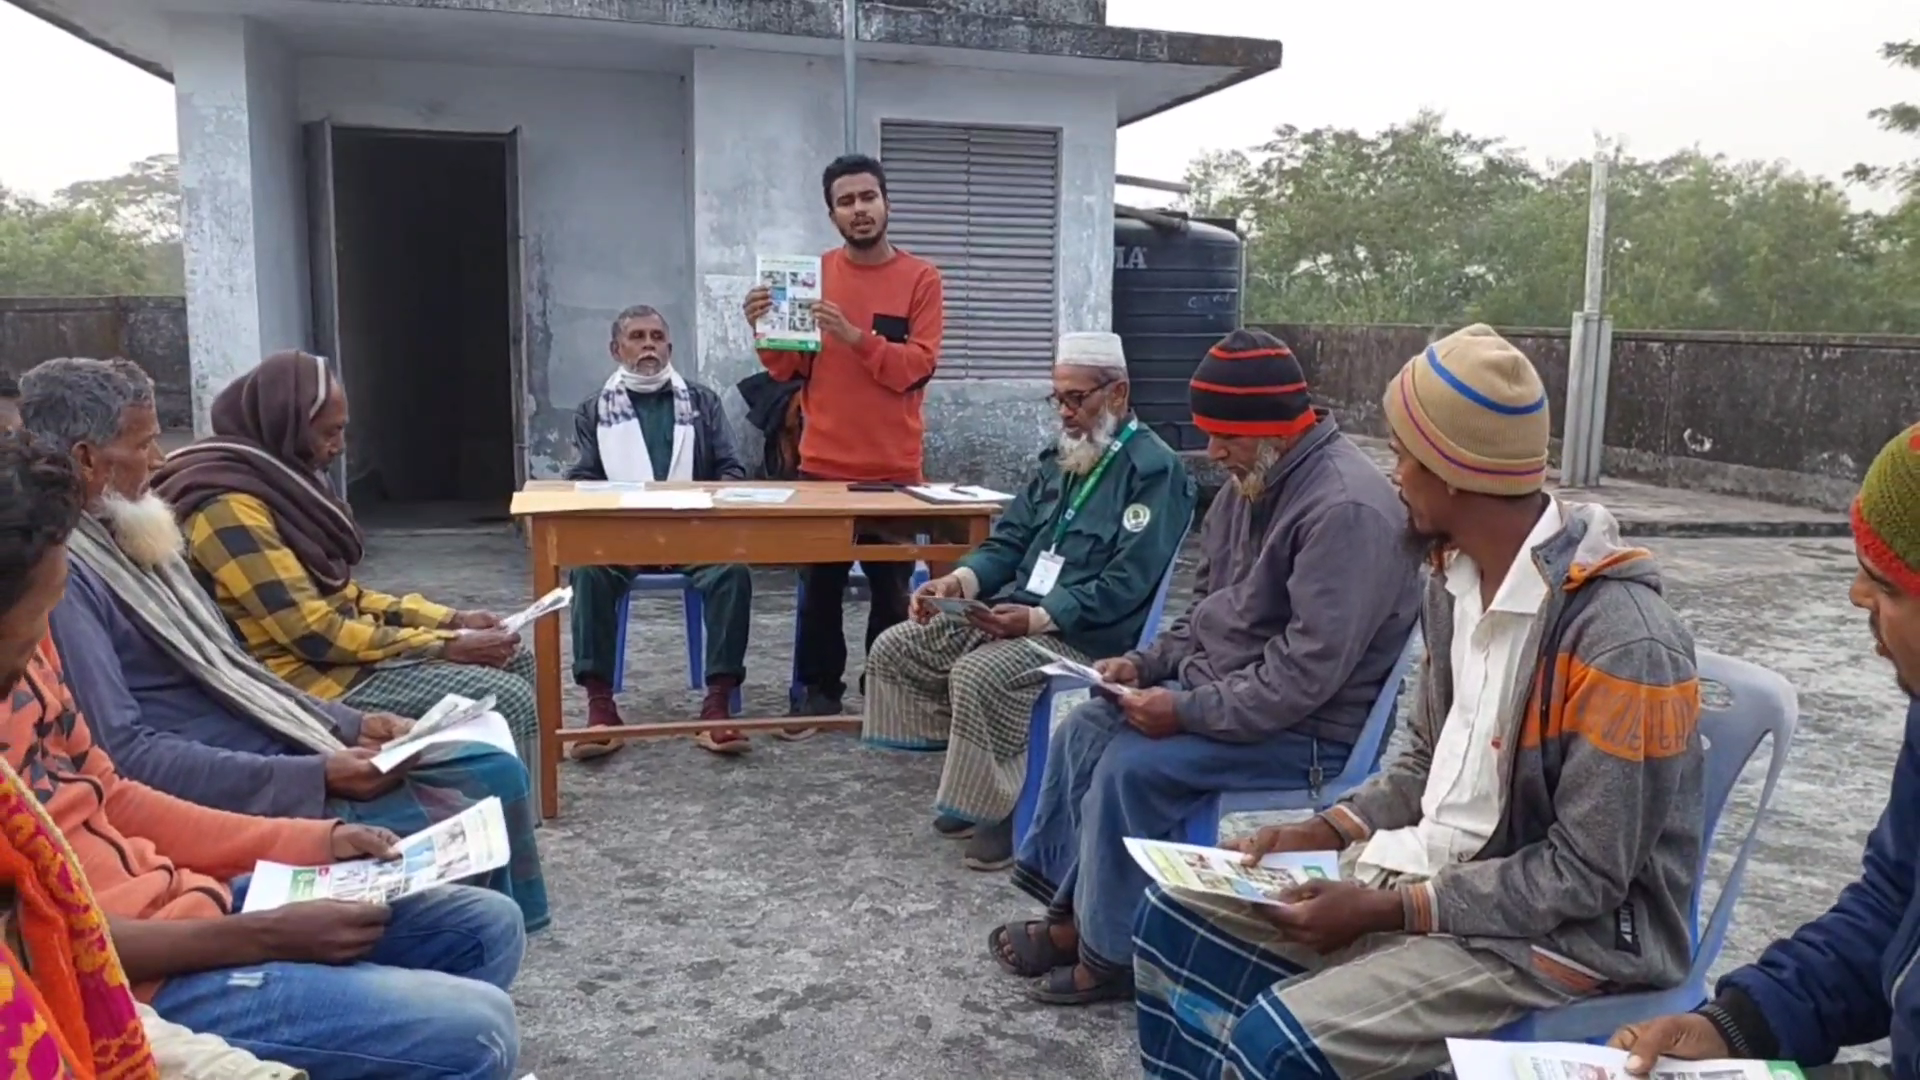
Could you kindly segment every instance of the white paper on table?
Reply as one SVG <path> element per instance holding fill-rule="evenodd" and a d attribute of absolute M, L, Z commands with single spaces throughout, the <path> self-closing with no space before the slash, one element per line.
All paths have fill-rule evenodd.
<path fill-rule="evenodd" d="M 730 503 L 760 505 L 779 505 L 789 501 L 796 492 L 791 488 L 742 487 L 722 487 L 711 491 L 712 498 L 717 503 Z"/>
<path fill-rule="evenodd" d="M 578 493 L 608 493 L 645 491 L 649 485 L 644 481 L 575 481 L 574 490 Z"/>
<path fill-rule="evenodd" d="M 941 483 L 909 486 L 906 491 L 931 501 L 947 503 L 966 504 L 998 503 L 1011 502 L 1013 495 L 974 485 L 961 485 Z"/>
<path fill-rule="evenodd" d="M 623 491 L 619 497 L 619 508 L 638 510 L 692 510 L 711 509 L 713 505 L 713 496 L 705 489 L 678 489 Z"/>
<path fill-rule="evenodd" d="M 1625 1068 L 1628 1051 L 1584 1044 L 1555 1042 L 1516 1043 L 1452 1038 L 1446 1040 L 1456 1080 L 1631 1080 Z M 1802 1070 L 1793 1063 L 1750 1060 L 1724 1060 L 1682 1061 L 1663 1057 L 1654 1063 L 1651 1080 L 1802 1080 Z"/>
<path fill-rule="evenodd" d="M 1128 838 L 1123 841 L 1130 856 L 1155 882 L 1172 887 L 1227 896 L 1260 904 L 1279 906 L 1278 894 L 1313 881 L 1340 881 L 1339 856 L 1334 852 L 1299 852 L 1268 855 L 1251 867 L 1245 865 L 1243 853 L 1193 845 Z"/>
<path fill-rule="evenodd" d="M 479 743 L 518 757 L 513 734 L 509 725 L 498 711 L 487 711 L 452 726 L 438 729 L 420 737 L 409 737 L 391 742 L 370 759 L 372 764 L 383 773 L 389 772 L 414 756 L 432 746 L 453 743 Z"/>
<path fill-rule="evenodd" d="M 573 595 L 572 586 L 563 586 L 553 590 L 523 610 L 501 620 L 501 629 L 516 634 L 542 616 L 561 610 L 570 605 Z"/>
<path fill-rule="evenodd" d="M 490 796 L 460 813 L 395 843 L 400 858 L 390 860 L 354 859 L 323 866 L 295 866 L 262 860 L 256 863 L 243 906 L 243 912 L 264 911 L 306 900 L 332 899 L 381 904 L 445 883 L 466 879 L 507 865 L 510 857 L 508 836 L 500 799 Z"/>

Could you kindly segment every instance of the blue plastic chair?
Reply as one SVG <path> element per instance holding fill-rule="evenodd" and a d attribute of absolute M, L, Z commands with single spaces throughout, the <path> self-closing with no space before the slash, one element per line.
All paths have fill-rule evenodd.
<path fill-rule="evenodd" d="M 795 645 L 793 659 L 790 671 L 789 698 L 790 704 L 798 704 L 805 695 L 805 687 L 800 675 L 798 650 L 801 628 L 801 612 L 804 606 L 805 586 L 805 577 L 803 573 L 796 573 L 795 609 L 793 638 Z M 847 589 L 849 593 L 867 590 L 869 585 L 861 563 L 855 562 L 850 570 Z M 930 572 L 925 562 L 916 562 L 910 580 L 910 590 L 916 590 L 928 580 Z M 923 535 L 918 538 L 918 542 L 925 544 L 928 539 Z"/>
<path fill-rule="evenodd" d="M 1052 675 L 1036 701 L 1030 715 L 1030 729 L 1026 778 L 1015 808 L 1013 819 L 1016 851 L 1029 830 L 1036 808 L 1050 744 L 1055 699 L 1057 692 L 1078 688 L 1081 683 Z M 1156 591 L 1136 647 L 1145 649 L 1156 636 L 1178 563 L 1177 551 L 1184 542 L 1184 531 L 1180 543 L 1176 545 L 1176 556 L 1170 562 Z"/>
<path fill-rule="evenodd" d="M 1289 811 L 1316 812 L 1327 808 L 1368 779 L 1376 771 L 1383 746 L 1393 729 L 1397 703 L 1405 680 L 1417 651 L 1420 638 L 1417 627 L 1411 632 L 1386 680 L 1340 773 L 1313 788 L 1301 789 L 1221 792 L 1209 795 L 1186 821 L 1186 843 L 1214 847 L 1219 841 L 1219 822 L 1224 815 L 1234 813 Z"/>
<path fill-rule="evenodd" d="M 1776 672 L 1729 657 L 1702 651 L 1697 653 L 1701 681 L 1721 685 L 1732 695 L 1729 704 L 1703 704 L 1699 727 L 1705 744 L 1704 806 L 1705 812 L 1701 866 L 1689 917 L 1696 934 L 1693 961 L 1683 983 L 1673 989 L 1609 995 L 1533 1014 L 1507 1027 L 1495 1036 L 1502 1040 L 1584 1042 L 1604 1040 L 1621 1027 L 1663 1015 L 1690 1011 L 1708 1000 L 1708 971 L 1720 953 L 1749 859 L 1787 757 L 1798 717 L 1797 696 L 1792 686 Z M 1718 897 L 1703 934 L 1699 930 L 1700 895 L 1707 880 L 1712 842 L 1734 785 L 1764 737 L 1771 736 L 1771 761 L 1752 821 Z"/>
<path fill-rule="evenodd" d="M 704 662 L 704 607 L 701 595 L 686 575 L 678 573 L 641 573 L 634 576 L 628 593 L 619 600 L 616 611 L 617 633 L 615 651 L 620 660 L 615 666 L 611 688 L 617 693 L 624 688 L 624 671 L 631 596 L 633 592 L 656 592 L 679 591 L 682 596 L 687 652 L 688 684 L 692 690 L 703 691 L 706 686 Z M 737 716 L 743 712 L 742 691 L 737 685 L 732 692 L 729 704 L 730 713 Z"/>

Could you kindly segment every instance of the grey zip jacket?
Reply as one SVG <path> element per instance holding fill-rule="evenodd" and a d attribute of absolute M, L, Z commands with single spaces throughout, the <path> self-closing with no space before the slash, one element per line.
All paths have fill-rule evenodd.
<path fill-rule="evenodd" d="M 1698 731 L 1699 689 L 1693 640 L 1665 599 L 1652 554 L 1622 545 L 1614 518 L 1600 506 L 1562 502 L 1564 529 L 1528 553 L 1551 589 L 1530 640 L 1537 654 L 1534 669 L 1509 694 L 1498 748 L 1506 782 L 1504 819 L 1478 857 L 1442 868 L 1429 880 L 1401 886 L 1408 933 L 1451 934 L 1579 994 L 1668 987 L 1680 984 L 1692 960 L 1689 915 L 1697 884 L 1703 832 L 1703 751 Z M 1436 743 L 1452 705 L 1452 597 L 1437 566 L 1427 582 L 1422 620 L 1427 648 L 1418 683 L 1410 746 L 1362 787 L 1321 816 L 1353 845 L 1375 832 L 1417 825 Z"/>

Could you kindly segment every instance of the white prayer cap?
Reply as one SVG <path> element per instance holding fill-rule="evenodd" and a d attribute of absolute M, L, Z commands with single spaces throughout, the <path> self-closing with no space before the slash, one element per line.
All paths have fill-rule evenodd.
<path fill-rule="evenodd" d="M 1109 332 L 1074 332 L 1061 335 L 1054 366 L 1078 366 L 1116 370 L 1125 377 L 1127 365 L 1121 338 L 1116 334 Z"/>

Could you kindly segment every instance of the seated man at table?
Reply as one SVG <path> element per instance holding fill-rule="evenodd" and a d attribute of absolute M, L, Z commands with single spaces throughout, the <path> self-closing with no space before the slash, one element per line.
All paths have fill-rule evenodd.
<path fill-rule="evenodd" d="M 520 910 L 503 896 L 470 886 L 446 885 L 383 905 L 326 899 L 241 915 L 247 875 L 261 859 L 307 866 L 366 856 L 390 857 L 395 836 L 388 830 L 331 820 L 253 817 L 200 807 L 121 777 L 73 702 L 71 682 L 88 679 L 86 671 L 67 671 L 45 624 L 68 579 L 66 542 L 82 511 L 84 494 L 68 456 L 14 434 L 0 437 L 0 752 L 59 830 L 106 917 L 113 947 L 136 994 L 165 1019 L 318 1076 L 431 1076 L 511 1080 L 519 1039 L 509 988 L 526 944 Z"/>
<path fill-rule="evenodd" d="M 912 599 L 911 620 L 883 632 L 869 658 L 863 739 L 870 744 L 903 749 L 948 751 L 935 804 L 935 830 L 954 838 L 970 836 L 963 863 L 976 870 L 1003 870 L 1013 859 L 1012 813 L 1025 779 L 1030 713 L 1046 682 L 1035 669 L 1046 660 L 1028 641 L 1082 662 L 1136 646 L 1154 597 L 1192 517 L 1196 487 L 1176 453 L 1131 414 L 1126 359 L 1117 334 L 1072 332 L 1060 339 L 1050 399 L 1063 428 L 982 546 L 962 559 L 952 574 L 927 582 Z M 985 604 L 964 616 L 934 612 L 932 598 L 978 600 Z"/>
<path fill-rule="evenodd" d="M 1415 691 L 1410 744 L 1386 768 L 1323 814 L 1304 823 L 1264 828 L 1241 847 L 1253 861 L 1275 852 L 1341 852 L 1342 881 L 1309 883 L 1282 893 L 1283 907 L 1182 890 L 1150 889 L 1138 921 L 1134 964 L 1141 1059 L 1149 1080 L 1423 1076 L 1447 1062 L 1446 1038 L 1488 1036 L 1529 1013 L 1599 994 L 1676 986 L 1691 965 L 1691 921 L 1703 830 L 1699 692 L 1692 639 L 1662 596 L 1658 569 L 1648 552 L 1620 546 L 1617 523 L 1598 505 L 1558 501 L 1544 492 L 1549 431 L 1544 388 L 1526 357 L 1483 325 L 1443 338 L 1401 369 L 1382 401 L 1412 530 L 1432 551 L 1421 620 L 1427 651 Z"/>
<path fill-rule="evenodd" d="M 1232 483 L 1216 497 L 1202 527 L 1200 563 L 1191 608 L 1146 649 L 1102 660 L 1096 665 L 1108 680 L 1128 688 L 1122 696 L 1097 698 L 1074 710 L 1053 734 L 1033 825 L 1018 850 L 1014 884 L 1048 907 L 1044 920 L 1013 922 L 991 934 L 990 950 L 1005 970 L 1039 980 L 1028 992 L 1039 1002 L 1068 1005 L 1123 998 L 1131 993 L 1132 922 L 1147 880 L 1124 849 L 1124 838 L 1183 839 L 1185 819 L 1212 793 L 1238 789 L 1307 789 L 1342 767 L 1417 618 L 1419 551 L 1407 538 L 1406 512 L 1386 477 L 1312 402 L 1299 364 L 1284 343 L 1260 330 L 1237 330 L 1209 351 L 1190 381 L 1193 423 L 1209 436 L 1209 457 L 1224 467 Z"/>
<path fill-rule="evenodd" d="M 364 587 L 353 576 L 364 554 L 364 539 L 347 502 L 332 489 L 325 472 L 344 454 L 349 406 L 344 388 L 321 357 L 292 351 L 275 354 L 219 392 L 209 412 L 213 435 L 176 451 L 154 477 L 153 487 L 174 509 L 184 527 L 193 570 L 248 649 L 275 675 L 307 693 L 365 711 L 421 717 L 450 693 L 477 700 L 491 694 L 523 747 L 537 741 L 532 654 L 487 611 L 455 611 L 415 594 L 397 597 Z"/>
<path fill-rule="evenodd" d="M 69 455 L 83 486 L 86 509 L 72 538 L 69 585 L 49 624 L 64 658 L 89 676 L 75 686 L 77 702 L 125 777 L 207 807 L 269 817 L 332 818 L 377 825 L 407 836 L 492 795 L 502 800 L 515 862 L 476 881 L 520 902 L 530 930 L 542 928 L 549 919 L 535 836 L 527 770 L 513 754 L 481 745 L 430 747 L 411 768 L 383 773 L 370 762 L 373 751 L 411 728 L 411 721 L 388 714 L 371 714 L 304 694 L 265 670 L 234 639 L 184 560 L 184 538 L 171 510 L 147 485 L 160 459 L 152 380 L 127 360 L 62 359 L 48 360 L 23 376 L 25 428 L 42 442 Z"/>
<path fill-rule="evenodd" d="M 673 367 L 671 334 L 664 316 L 652 307 L 637 305 L 622 311 L 613 321 L 609 349 L 615 368 L 600 391 L 580 404 L 575 416 L 576 461 L 565 474 L 567 480 L 632 482 L 740 480 L 746 476 L 718 395 L 705 385 L 689 382 Z M 751 613 L 752 581 L 748 568 L 740 564 L 713 564 L 671 568 L 581 567 L 570 570 L 573 678 L 588 694 L 588 725 L 598 727 L 624 724 L 613 694 L 614 676 L 626 658 L 619 654 L 620 604 L 638 571 L 683 573 L 701 596 L 705 623 L 705 695 L 698 716 L 704 720 L 726 720 L 730 715 L 730 699 L 743 680 Z M 743 733 L 721 727 L 697 735 L 695 743 L 717 754 L 738 754 L 751 745 Z M 612 753 L 622 744 L 613 740 L 585 740 L 572 743 L 570 756 L 582 761 Z"/>

